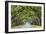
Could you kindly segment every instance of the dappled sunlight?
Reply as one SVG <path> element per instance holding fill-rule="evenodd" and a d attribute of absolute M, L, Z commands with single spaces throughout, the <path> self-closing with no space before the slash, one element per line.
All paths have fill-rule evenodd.
<path fill-rule="evenodd" d="M 11 28 L 39 28 L 41 25 L 41 7 L 39 6 L 27 6 L 15 5 L 11 5 L 11 17 L 12 15 L 11 20 L 12 24 L 11 22 Z"/>

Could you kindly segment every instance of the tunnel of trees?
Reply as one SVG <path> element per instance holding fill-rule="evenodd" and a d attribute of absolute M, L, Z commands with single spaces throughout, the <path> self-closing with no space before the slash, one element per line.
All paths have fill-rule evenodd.
<path fill-rule="evenodd" d="M 32 25 L 36 25 L 41 26 L 41 7 L 39 6 L 27 6 L 15 5 L 11 5 L 11 26 L 16 26 L 23 25 L 25 21 L 26 23 L 27 21 Z"/>

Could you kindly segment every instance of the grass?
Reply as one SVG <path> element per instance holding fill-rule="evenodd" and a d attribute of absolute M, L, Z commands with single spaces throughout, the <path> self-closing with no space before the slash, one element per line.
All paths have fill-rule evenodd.
<path fill-rule="evenodd" d="M 41 26 L 36 25 L 32 25 L 32 28 L 39 28 Z"/>

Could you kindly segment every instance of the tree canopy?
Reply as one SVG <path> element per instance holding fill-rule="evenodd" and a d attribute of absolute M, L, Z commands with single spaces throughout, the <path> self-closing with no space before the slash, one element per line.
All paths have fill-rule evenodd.
<path fill-rule="evenodd" d="M 35 18 L 39 20 L 41 20 L 41 7 L 39 6 L 27 6 L 15 5 L 11 5 L 11 14 L 12 18 L 11 16 L 12 22 L 12 24 L 16 24 L 17 23 L 16 20 L 18 20 L 18 23 L 21 22 L 23 23 L 19 23 L 22 24 L 24 23 L 22 21 L 30 20 L 31 19 Z M 41 21 L 40 22 L 41 24 Z"/>

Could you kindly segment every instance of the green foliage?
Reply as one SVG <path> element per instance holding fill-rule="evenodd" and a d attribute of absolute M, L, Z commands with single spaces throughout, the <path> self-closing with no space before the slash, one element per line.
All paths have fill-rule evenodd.
<path fill-rule="evenodd" d="M 17 26 L 17 25 L 19 25 L 19 24 L 23 24 L 23 21 L 29 20 L 30 19 L 36 18 L 37 19 L 38 18 L 38 19 L 41 19 L 41 7 L 40 6 L 21 6 L 21 5 L 11 5 L 11 15 L 12 17 L 11 18 L 14 18 L 14 19 L 12 19 L 12 27 L 13 25 Z M 40 22 L 41 25 L 41 22 Z M 16 17 L 17 17 L 17 18 Z M 16 18 L 16 19 L 15 19 Z M 36 23 L 37 24 L 37 23 Z M 39 24 L 38 25 L 39 25 Z"/>

